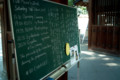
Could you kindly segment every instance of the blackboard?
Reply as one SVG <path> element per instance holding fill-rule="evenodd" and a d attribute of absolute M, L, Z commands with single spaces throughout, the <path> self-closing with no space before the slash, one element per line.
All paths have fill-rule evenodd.
<path fill-rule="evenodd" d="M 65 63 L 70 60 L 70 56 L 67 56 L 65 53 L 65 44 L 69 42 L 70 46 L 78 45 L 79 48 L 78 28 L 77 19 L 77 12 L 75 8 L 68 7 L 63 5 L 57 4 L 50 2 L 38 0 L 8 0 L 9 6 L 10 17 L 11 21 L 11 25 L 13 33 L 14 41 L 15 41 L 16 55 L 18 70 L 18 72 L 20 80 L 38 80 L 42 78 L 64 64 Z"/>

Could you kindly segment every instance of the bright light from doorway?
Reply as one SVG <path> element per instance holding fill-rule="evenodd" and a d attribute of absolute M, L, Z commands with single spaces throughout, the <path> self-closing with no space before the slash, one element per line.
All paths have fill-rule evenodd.
<path fill-rule="evenodd" d="M 83 59 L 90 60 L 95 60 L 97 58 L 95 57 L 88 57 Z"/>
<path fill-rule="evenodd" d="M 81 53 L 88 55 L 92 55 L 96 53 L 88 51 L 87 51 L 81 51 Z"/>
<path fill-rule="evenodd" d="M 114 59 L 108 58 L 103 58 L 103 60 L 107 61 L 112 60 Z"/>
<path fill-rule="evenodd" d="M 4 55 L 0 54 L 0 57 Z"/>
<path fill-rule="evenodd" d="M 105 57 L 107 55 L 101 54 L 97 55 L 100 57 Z"/>
<path fill-rule="evenodd" d="M 107 66 L 115 67 L 116 66 L 120 66 L 120 64 L 114 63 L 106 63 Z"/>

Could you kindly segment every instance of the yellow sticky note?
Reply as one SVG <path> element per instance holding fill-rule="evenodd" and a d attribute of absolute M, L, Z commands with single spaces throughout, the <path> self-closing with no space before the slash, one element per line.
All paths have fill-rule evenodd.
<path fill-rule="evenodd" d="M 69 43 L 66 43 L 66 55 L 69 56 L 70 54 L 70 47 Z"/>

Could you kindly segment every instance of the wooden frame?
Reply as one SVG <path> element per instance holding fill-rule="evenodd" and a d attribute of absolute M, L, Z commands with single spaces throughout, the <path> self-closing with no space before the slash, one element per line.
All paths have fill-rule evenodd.
<path fill-rule="evenodd" d="M 13 69 L 13 63 L 12 59 L 13 55 L 12 56 L 13 51 L 12 53 L 13 48 L 13 44 L 12 46 L 10 42 L 12 39 L 11 30 L 9 22 L 8 11 L 7 0 L 0 0 L 0 3 L 3 4 L 3 11 L 2 9 L 3 13 L 2 18 L 2 23 L 1 21 L 2 25 L 1 29 L 2 31 L 2 44 L 3 58 L 3 69 L 4 67 L 3 71 L 6 75 L 7 78 L 8 76 L 8 80 L 10 79 L 11 80 L 15 80 L 12 78 L 16 75 L 12 75 L 14 74 L 14 70 L 16 69 Z"/>
<path fill-rule="evenodd" d="M 92 15 L 93 17 L 92 10 L 92 1 L 94 0 L 89 0 L 88 10 L 89 18 L 88 31 L 88 48 L 89 50 L 91 46 L 91 42 L 92 32 L 92 25 L 93 19 Z"/>

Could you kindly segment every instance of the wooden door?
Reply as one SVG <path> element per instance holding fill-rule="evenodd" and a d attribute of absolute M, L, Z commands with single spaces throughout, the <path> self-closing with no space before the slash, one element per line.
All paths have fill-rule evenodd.
<path fill-rule="evenodd" d="M 103 26 L 101 28 L 101 44 L 100 42 L 101 48 L 105 49 L 106 47 L 107 34 L 107 27 Z"/>
<path fill-rule="evenodd" d="M 108 27 L 107 30 L 107 34 L 106 47 L 107 49 L 112 50 L 113 44 L 113 27 Z"/>
<path fill-rule="evenodd" d="M 97 39 L 97 27 L 95 25 L 92 29 L 92 47 L 96 47 Z"/>
<path fill-rule="evenodd" d="M 97 26 L 97 47 L 100 48 L 101 40 L 101 26 Z"/>
<path fill-rule="evenodd" d="M 114 27 L 113 36 L 113 49 L 114 51 L 118 51 L 119 49 L 119 45 L 120 47 L 119 42 L 120 38 L 119 37 L 120 31 L 119 33 L 120 29 L 119 27 Z"/>

